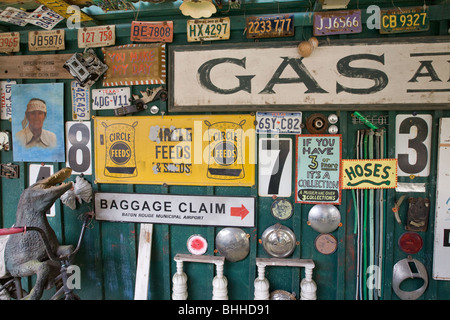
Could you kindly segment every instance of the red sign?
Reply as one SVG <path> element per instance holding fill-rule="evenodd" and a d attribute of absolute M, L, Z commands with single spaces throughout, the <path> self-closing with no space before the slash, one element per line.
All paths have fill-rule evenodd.
<path fill-rule="evenodd" d="M 131 27 L 131 35 L 130 37 L 131 41 L 144 42 L 173 42 L 173 22 L 171 21 L 156 22 L 140 21 L 133 21 Z"/>

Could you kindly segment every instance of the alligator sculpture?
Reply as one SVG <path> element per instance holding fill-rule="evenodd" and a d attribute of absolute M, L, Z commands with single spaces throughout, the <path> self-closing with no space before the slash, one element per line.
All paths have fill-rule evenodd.
<path fill-rule="evenodd" d="M 44 289 L 51 287 L 54 279 L 59 273 L 59 263 L 50 260 L 47 253 L 43 240 L 38 232 L 28 231 L 24 233 L 10 235 L 6 244 L 4 256 L 6 271 L 13 277 L 26 277 L 36 274 L 36 283 L 25 299 L 36 300 L 41 299 Z M 56 235 L 47 220 L 46 213 L 58 198 L 68 190 L 72 188 L 72 182 L 63 183 L 71 174 L 71 168 L 64 168 L 47 178 L 40 180 L 23 191 L 20 197 L 17 208 L 15 226 L 31 226 L 41 228 L 46 234 L 53 252 L 58 256 L 64 255 L 70 253 L 73 249 L 72 245 L 62 246 L 58 243 Z"/>

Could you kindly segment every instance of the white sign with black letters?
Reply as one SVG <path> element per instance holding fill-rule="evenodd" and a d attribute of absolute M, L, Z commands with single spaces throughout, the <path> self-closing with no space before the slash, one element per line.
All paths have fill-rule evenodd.
<path fill-rule="evenodd" d="M 66 121 L 66 166 L 72 168 L 72 174 L 79 174 L 90 175 L 92 174 L 91 141 L 91 129 L 89 121 Z"/>
<path fill-rule="evenodd" d="M 292 142 L 291 138 L 275 139 L 260 138 L 259 141 L 258 166 L 259 175 L 258 182 L 258 192 L 259 196 L 271 196 L 275 195 L 279 197 L 287 197 L 291 196 L 292 188 Z"/>
<path fill-rule="evenodd" d="M 344 109 L 354 109 L 355 100 L 360 105 L 371 105 L 386 109 L 391 108 L 393 104 L 410 104 L 418 108 L 430 104 L 449 104 L 450 83 L 448 81 L 449 40 L 430 38 L 429 42 L 415 40 L 408 43 L 395 41 L 370 42 L 360 41 L 333 41 L 332 45 L 320 44 L 308 58 L 302 58 L 297 51 L 298 43 L 284 42 L 259 43 L 233 45 L 173 46 L 169 47 L 169 56 L 171 63 L 169 67 L 169 91 L 173 93 L 169 98 L 169 110 L 177 111 L 195 112 L 199 110 L 219 110 L 223 108 L 241 110 L 273 110 L 276 105 L 280 110 L 301 106 L 305 109 L 315 109 L 319 106 L 329 110 Z"/>
<path fill-rule="evenodd" d="M 148 194 L 102 193 L 95 193 L 94 199 L 95 211 L 95 216 L 97 220 L 121 222 L 196 225 L 221 226 L 253 227 L 255 218 L 255 197 L 232 197 L 210 196 L 177 195 L 169 194 Z"/>

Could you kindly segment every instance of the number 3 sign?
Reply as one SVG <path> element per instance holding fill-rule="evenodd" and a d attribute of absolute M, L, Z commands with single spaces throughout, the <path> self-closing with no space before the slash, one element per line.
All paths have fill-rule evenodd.
<path fill-rule="evenodd" d="M 66 123 L 66 166 L 72 168 L 72 174 L 79 174 L 90 175 L 92 174 L 91 147 L 91 133 L 90 122 L 84 122 L 70 121 Z"/>
<path fill-rule="evenodd" d="M 400 114 L 396 116 L 396 156 L 398 160 L 398 176 L 412 176 L 410 175 L 426 177 L 430 172 L 430 157 L 431 145 L 432 123 L 432 115 L 420 114 L 414 116 L 410 114 Z"/>

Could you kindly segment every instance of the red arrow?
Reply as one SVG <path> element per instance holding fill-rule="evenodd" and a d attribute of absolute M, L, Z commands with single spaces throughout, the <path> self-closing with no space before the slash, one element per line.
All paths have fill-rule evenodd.
<path fill-rule="evenodd" d="M 245 207 L 244 205 L 241 205 L 241 207 L 231 207 L 231 216 L 240 216 L 242 221 L 245 217 L 246 217 L 249 212 Z"/>

